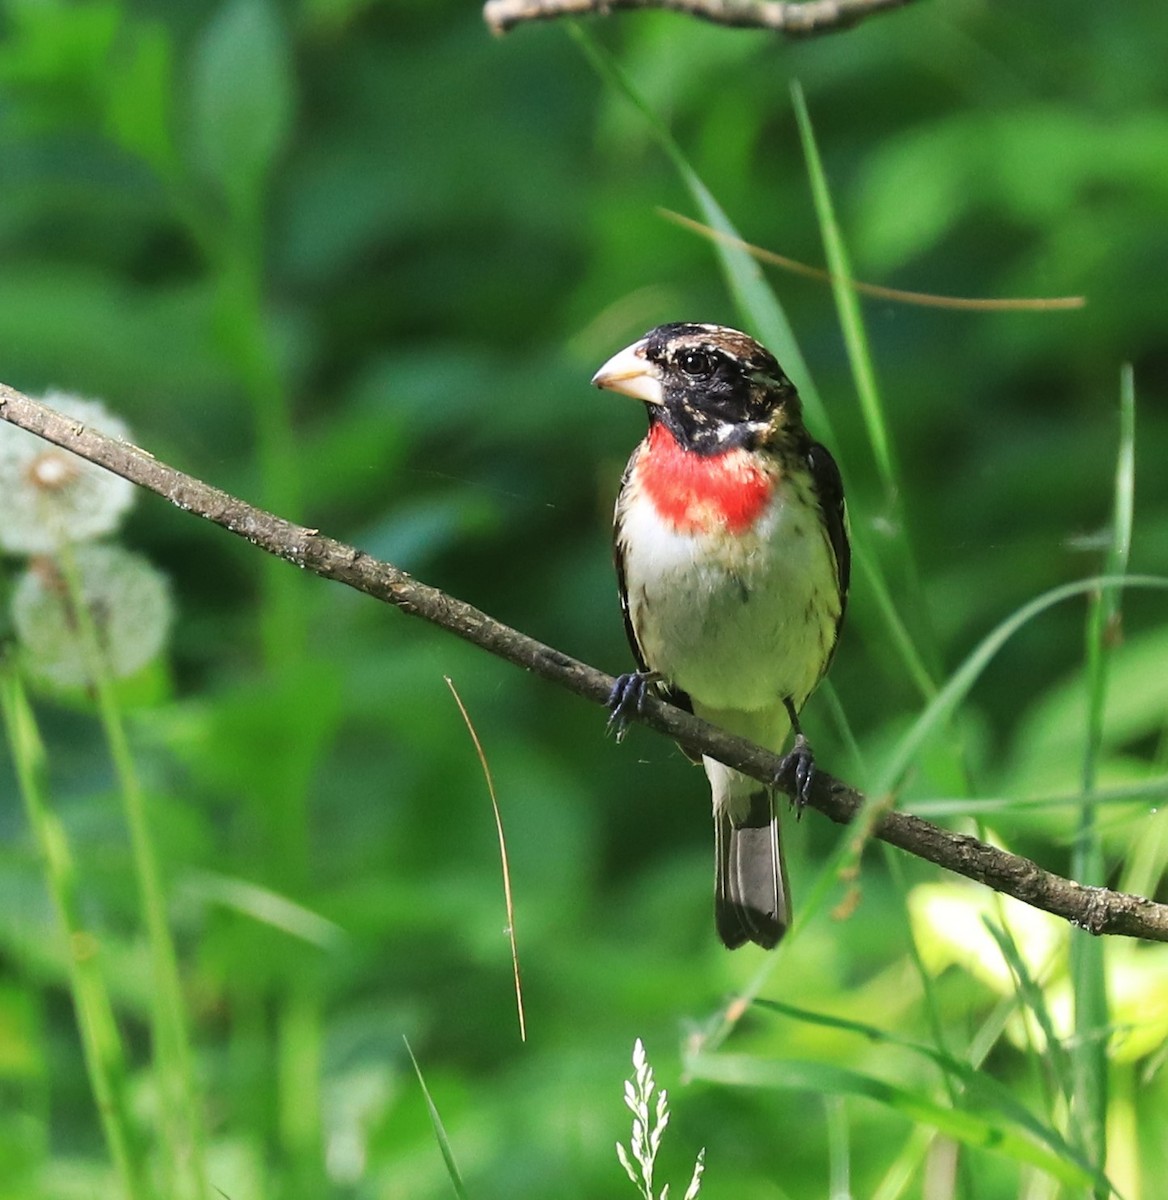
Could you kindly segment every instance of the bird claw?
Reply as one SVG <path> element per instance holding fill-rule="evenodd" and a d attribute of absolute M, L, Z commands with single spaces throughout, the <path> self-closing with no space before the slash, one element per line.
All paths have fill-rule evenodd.
<path fill-rule="evenodd" d="M 783 757 L 775 778 L 775 786 L 788 793 L 799 817 L 809 801 L 816 773 L 814 756 L 805 736 L 801 732 L 796 735 L 792 749 Z"/>
<path fill-rule="evenodd" d="M 606 728 L 606 733 L 612 734 L 618 743 L 623 741 L 633 715 L 642 713 L 649 683 L 657 677 L 651 672 L 632 672 L 618 676 L 606 702 L 606 706 L 611 712 Z"/>

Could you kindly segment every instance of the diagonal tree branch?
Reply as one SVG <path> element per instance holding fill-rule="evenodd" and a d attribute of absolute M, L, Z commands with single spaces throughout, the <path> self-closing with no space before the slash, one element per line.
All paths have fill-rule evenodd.
<path fill-rule="evenodd" d="M 483 11 L 484 19 L 493 33 L 502 35 L 521 23 L 573 16 L 602 15 L 621 9 L 668 9 L 721 25 L 743 28 L 761 28 L 796 38 L 843 30 L 873 15 L 903 6 L 913 0 L 804 0 L 797 2 L 782 0 L 486 0 Z"/>
<path fill-rule="evenodd" d="M 154 459 L 148 452 L 92 430 L 0 383 L 0 418 L 73 452 L 254 543 L 267 552 L 328 579 L 335 580 L 439 626 L 504 659 L 598 704 L 605 704 L 615 679 L 499 622 L 479 610 L 355 548 L 264 511 Z M 821 771 L 816 776 L 810 804 L 836 823 L 849 824 L 861 811 L 876 837 L 937 865 L 1093 931 L 1168 942 L 1168 906 L 1142 897 L 1083 885 L 1044 870 L 1034 863 L 965 835 L 952 833 L 912 815 L 882 809 L 846 784 Z M 637 720 L 696 752 L 705 753 L 766 783 L 778 778 L 780 757 L 656 699 L 649 698 Z"/>

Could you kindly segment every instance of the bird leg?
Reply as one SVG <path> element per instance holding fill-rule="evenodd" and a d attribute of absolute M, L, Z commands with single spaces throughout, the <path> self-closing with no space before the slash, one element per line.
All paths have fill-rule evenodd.
<path fill-rule="evenodd" d="M 605 731 L 613 734 L 618 743 L 623 741 L 632 716 L 643 711 L 645 698 L 649 685 L 661 679 L 660 673 L 651 671 L 636 671 L 618 676 L 606 702 L 610 715 Z"/>
<path fill-rule="evenodd" d="M 788 714 L 795 739 L 791 750 L 783 757 L 775 777 L 774 786 L 788 792 L 799 817 L 809 800 L 816 771 L 814 757 L 810 746 L 801 728 L 791 697 L 786 697 L 783 702 Z M 793 780 L 793 789 L 789 786 Z"/>

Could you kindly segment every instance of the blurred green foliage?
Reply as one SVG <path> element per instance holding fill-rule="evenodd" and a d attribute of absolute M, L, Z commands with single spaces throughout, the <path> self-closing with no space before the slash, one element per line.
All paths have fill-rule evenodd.
<path fill-rule="evenodd" d="M 634 1038 L 643 1037 L 674 1112 L 658 1175 L 679 1193 L 703 1144 L 709 1197 L 823 1196 L 846 1158 L 856 1196 L 872 1196 L 901 1162 L 911 1197 L 950 1162 L 899 1108 L 849 1099 L 842 1153 L 831 1087 L 841 1065 L 959 1109 L 962 1089 L 901 1045 L 920 1041 L 989 1070 L 1051 1123 L 1064 1119 L 1038 1041 L 997 1039 L 1013 1009 L 905 898 L 938 872 L 867 853 L 848 919 L 830 911 L 851 892 L 845 880 L 773 958 L 722 952 L 711 931 L 708 792 L 677 751 L 645 731 L 606 742 L 603 714 L 414 620 L 289 568 L 151 498 L 141 499 L 124 539 L 169 574 L 178 612 L 168 670 L 122 693 L 169 892 L 206 1115 L 209 1180 L 231 1199 L 446 1196 L 451 1187 L 402 1038 L 408 1036 L 472 1196 L 630 1196 L 612 1145 L 629 1134 L 620 1092 Z M 0 16 L 0 380 L 35 395 L 55 386 L 105 398 L 152 453 L 228 490 L 359 545 L 573 655 L 615 672 L 629 667 L 609 559 L 607 518 L 623 462 L 643 428 L 637 406 L 586 386 L 602 358 L 663 319 L 743 323 L 708 243 L 660 218 L 659 205 L 694 215 L 690 194 L 640 111 L 598 77 L 564 27 L 542 24 L 490 39 L 473 4 L 444 0 L 2 1 Z M 1137 408 L 1134 572 L 1157 572 L 1168 558 L 1168 302 L 1168 94 L 1161 5 L 1079 6 L 934 0 L 834 36 L 795 44 L 655 13 L 591 24 L 744 237 L 810 263 L 824 260 L 789 89 L 800 81 L 857 278 L 954 296 L 1086 295 L 1081 312 L 976 315 L 864 301 L 864 317 L 901 477 L 890 508 L 865 433 L 829 288 L 772 276 L 832 422 L 853 508 L 940 683 L 991 628 L 1043 590 L 1096 572 L 1107 557 L 1122 363 L 1133 363 Z M 59 936 L 9 761 L 0 765 L 0 1199 L 115 1195 L 81 1061 Z M 916 756 L 900 802 L 1077 795 L 1086 743 L 1083 603 L 1066 603 L 1025 627 L 993 662 L 955 719 Z M 76 853 L 83 916 L 96 936 L 129 1056 L 135 1121 L 157 1127 L 149 1047 L 151 979 L 108 756 L 87 699 L 45 695 L 37 703 L 53 801 Z M 1163 593 L 1129 591 L 1114 648 L 1096 783 L 1131 790 L 1098 813 L 1109 882 L 1155 890 L 1168 857 L 1168 827 L 1154 800 L 1167 765 L 1168 658 Z M 861 787 L 875 781 L 923 703 L 861 576 L 831 681 L 855 745 L 822 698 L 806 714 L 821 761 Z M 1137 1054 L 1113 1063 L 1111 1174 L 1127 1196 L 1152 1196 L 1168 1165 L 1161 1025 L 1168 988 L 1160 947 L 1107 948 L 1112 999 L 1138 997 L 1116 1021 L 1149 1022 Z M 734 1056 L 708 1081 L 681 1086 L 682 1049 L 746 986 L 791 1004 L 888 1029 L 886 1043 L 752 1009 L 725 1043 L 759 1062 L 797 1060 L 805 1088 L 732 1087 Z M 488 753 L 506 827 L 530 1039 L 519 1044 L 495 834 L 485 783 L 444 676 L 457 684 Z M 1065 871 L 1079 809 L 1069 804 L 985 811 L 994 838 Z M 1023 1167 L 1006 1155 L 962 1149 L 948 1194 L 984 1200 L 1021 1194 Z M 797 906 L 841 836 L 812 812 L 786 837 Z M 1031 964 L 1030 1012 L 1065 978 L 1065 935 L 1061 958 Z M 916 601 L 903 565 L 907 546 L 921 581 Z M 1047 1027 L 1066 1033 L 1054 990 Z"/>

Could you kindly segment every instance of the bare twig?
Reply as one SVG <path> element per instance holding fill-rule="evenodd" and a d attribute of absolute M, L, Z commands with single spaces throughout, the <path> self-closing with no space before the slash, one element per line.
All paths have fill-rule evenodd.
<path fill-rule="evenodd" d="M 0 417 L 71 451 L 252 542 L 269 553 L 398 607 L 595 703 L 605 704 L 615 679 L 497 621 L 473 607 L 355 548 L 275 516 L 160 462 L 141 449 L 100 434 L 1 384 Z M 1141 897 L 1083 885 L 1044 870 L 1032 862 L 965 835 L 952 833 L 908 814 L 890 811 L 877 816 L 874 835 L 923 859 L 1075 923 L 1089 931 L 1168 941 L 1168 906 Z M 667 704 L 650 698 L 635 719 L 699 754 L 706 753 L 762 782 L 775 781 L 780 770 L 780 757 Z M 866 804 L 862 794 L 821 770 L 816 776 L 810 804 L 836 823 L 847 824 Z"/>
<path fill-rule="evenodd" d="M 876 298 L 925 307 L 980 312 L 1009 311 L 1045 311 L 1079 309 L 1086 305 L 1086 297 L 1070 296 L 1039 298 L 980 298 L 958 297 L 916 292 L 853 280 L 842 280 L 827 270 L 815 267 L 758 246 L 666 208 L 658 208 L 658 212 L 668 220 L 709 240 L 743 250 L 759 261 L 782 268 L 790 273 L 828 283 L 844 282 L 859 293 Z"/>
<path fill-rule="evenodd" d="M 797 3 L 780 0 L 487 0 L 484 6 L 484 19 L 493 33 L 502 35 L 521 23 L 575 16 L 600 15 L 623 9 L 667 9 L 730 27 L 765 29 L 792 37 L 803 37 L 845 29 L 873 15 L 905 5 L 912 0 L 805 0 Z"/>

